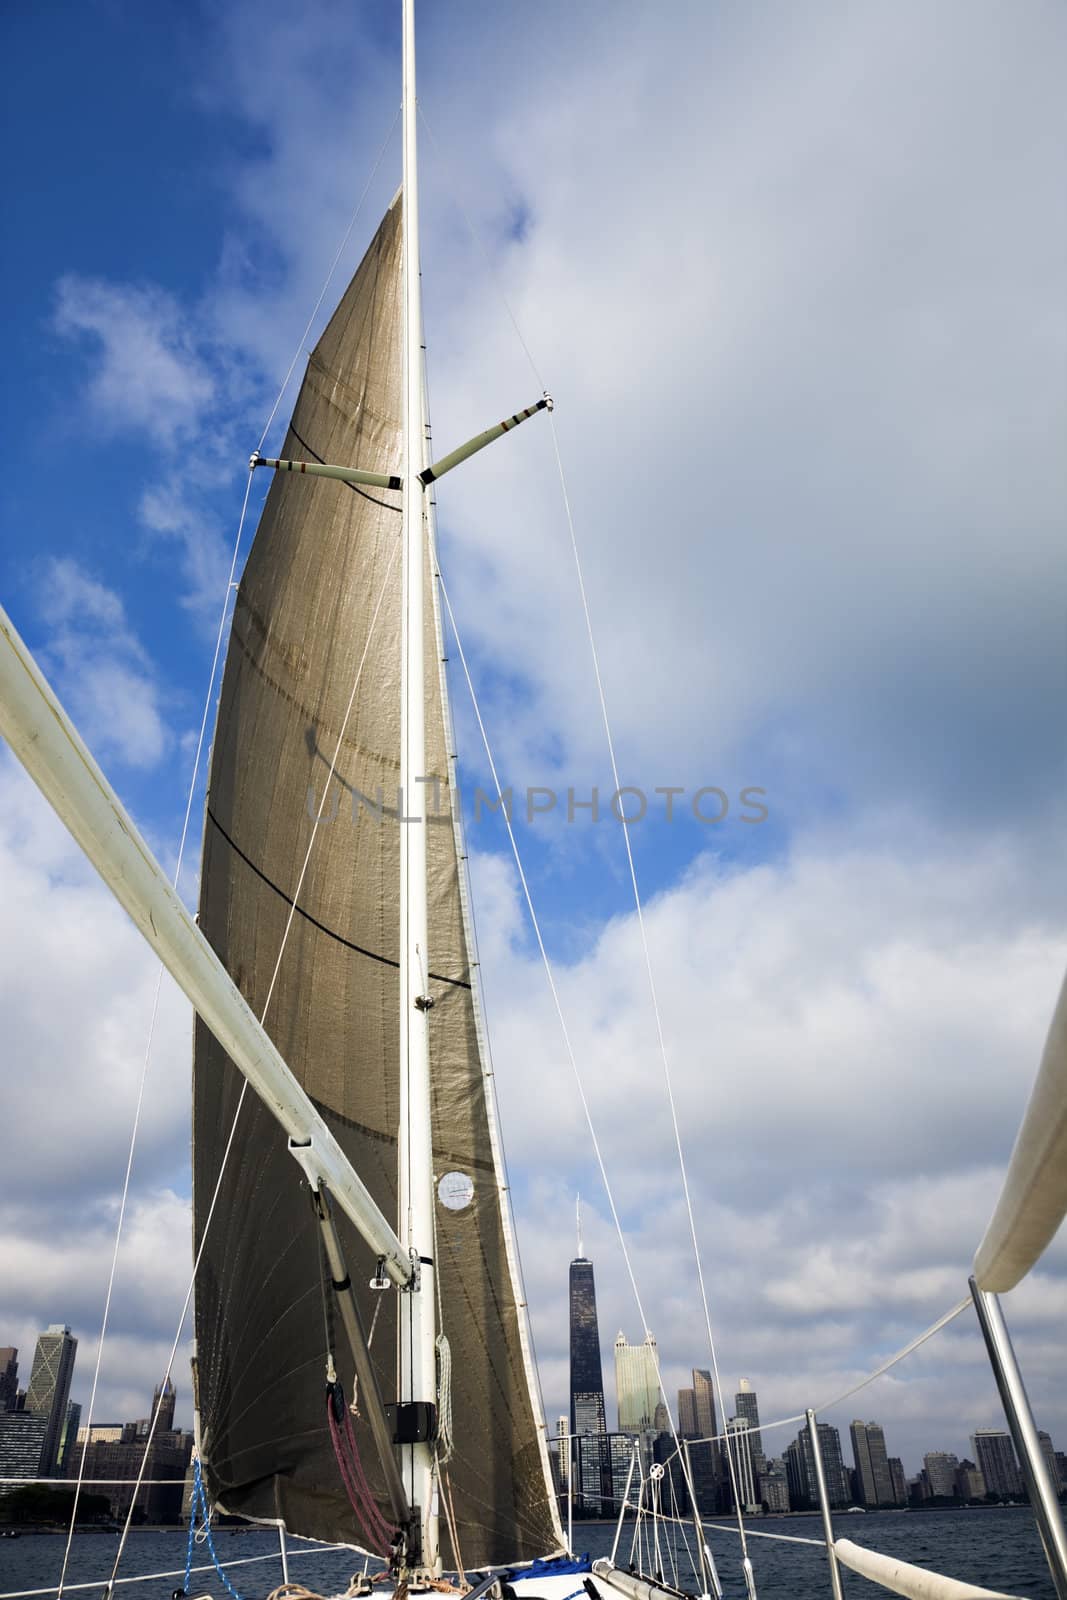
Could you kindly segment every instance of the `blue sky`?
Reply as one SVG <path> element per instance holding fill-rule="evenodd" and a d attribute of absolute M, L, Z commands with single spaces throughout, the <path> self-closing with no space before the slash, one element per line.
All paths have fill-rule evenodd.
<path fill-rule="evenodd" d="M 695 1184 L 728 1394 L 744 1371 L 779 1414 L 839 1389 L 957 1299 L 1007 1155 L 1064 967 L 1063 293 L 1067 251 L 1060 179 L 1063 17 L 1053 5 L 806 7 L 423 8 L 424 259 L 435 439 L 446 447 L 538 394 L 499 285 L 550 388 L 625 782 L 767 790 L 768 823 L 664 824 L 660 802 L 632 835 Z M 96 753 L 163 857 L 172 860 L 248 457 L 396 110 L 398 55 L 391 8 L 318 1 L 295 23 L 273 6 L 22 8 L 9 24 L 8 146 L 16 149 L 2 285 L 9 316 L 0 573 L 5 605 L 66 696 Z M 52 1244 L 27 1258 L 34 1225 L 15 1187 L 3 1204 L 15 1344 L 57 1316 L 78 1319 L 88 1349 L 125 1125 L 100 1110 L 128 1102 L 140 1063 L 153 971 L 4 759 L 3 849 L 11 1074 L 29 1127 L 63 1099 Z M 444 567 L 502 769 L 513 785 L 612 789 L 550 437 L 541 417 L 448 480 L 439 497 Z M 521 833 L 588 1084 L 632 1232 L 672 1384 L 704 1363 L 618 825 L 563 825 L 558 814 Z M 549 1412 L 565 1401 L 565 1268 L 575 1186 L 587 1193 L 607 1349 L 618 1325 L 640 1337 L 499 828 L 485 824 L 472 838 L 491 1023 Z M 109 1402 L 141 1414 L 169 1319 L 135 1281 L 184 1219 L 186 1020 L 166 990 Z M 914 1471 L 919 1448 L 956 1448 L 998 1412 L 969 1331 L 863 1399 Z M 1011 1306 L 1046 1427 L 1067 1440 L 1059 1372 L 1067 1291 L 1062 1240 Z M 338 294 L 399 178 L 394 129 L 336 280 Z M 452 681 L 467 784 L 486 780 L 462 684 Z"/>

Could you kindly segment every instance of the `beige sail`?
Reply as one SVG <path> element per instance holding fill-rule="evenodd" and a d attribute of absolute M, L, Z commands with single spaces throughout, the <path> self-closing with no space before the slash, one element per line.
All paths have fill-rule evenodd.
<path fill-rule="evenodd" d="M 266 1016 L 267 1029 L 387 1216 L 396 1216 L 398 1092 L 400 613 L 400 495 L 298 473 L 273 481 L 236 601 L 210 772 L 200 906 L 200 924 L 255 1011 L 265 1005 L 313 825 L 360 661 L 367 657 Z M 436 1247 L 444 1331 L 451 1344 L 455 1452 L 447 1469 L 459 1532 L 459 1556 L 467 1566 L 547 1554 L 561 1542 L 508 1230 L 504 1184 L 480 1050 L 449 781 L 438 622 L 431 601 L 426 608 L 427 773 L 440 797 L 428 831 L 429 976 L 435 1177 L 459 1173 L 460 1209 L 438 1202 Z M 281 1518 L 292 1532 L 329 1539 L 360 1539 L 335 1464 L 325 1416 L 326 1345 L 331 1342 L 349 1397 L 352 1370 L 340 1328 L 332 1329 L 318 1234 L 303 1176 L 275 1121 L 247 1094 L 207 1238 L 196 1296 L 198 1399 L 203 1451 L 210 1492 L 226 1510 L 256 1518 Z M 401 462 L 401 203 L 390 210 L 310 360 L 282 454 L 394 473 Z M 194 1216 L 200 1245 L 242 1081 L 205 1028 L 197 1026 L 194 1073 Z M 396 1399 L 396 1292 L 369 1289 L 374 1263 L 346 1219 L 337 1217 L 384 1399 Z M 367 1475 L 386 1508 L 368 1429 L 355 1420 Z"/>

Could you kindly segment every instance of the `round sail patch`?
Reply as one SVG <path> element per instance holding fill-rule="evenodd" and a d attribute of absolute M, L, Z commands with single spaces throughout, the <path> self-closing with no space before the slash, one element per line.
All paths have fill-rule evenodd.
<path fill-rule="evenodd" d="M 465 1209 L 474 1198 L 474 1182 L 467 1174 L 457 1171 L 450 1171 L 442 1176 L 438 1184 L 438 1197 L 443 1205 L 449 1210 L 458 1211 Z"/>

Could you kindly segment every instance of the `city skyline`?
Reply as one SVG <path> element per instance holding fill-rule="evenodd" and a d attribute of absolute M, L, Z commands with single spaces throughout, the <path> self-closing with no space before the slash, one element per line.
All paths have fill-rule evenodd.
<path fill-rule="evenodd" d="M 19 1483 L 63 1485 L 81 1476 L 88 1486 L 99 1481 L 112 1518 L 124 1517 L 130 1506 L 134 1482 L 143 1471 L 144 1483 L 138 1494 L 138 1518 L 153 1523 L 172 1523 L 180 1519 L 186 1474 L 193 1446 L 193 1431 L 175 1426 L 176 1387 L 169 1377 L 155 1384 L 149 1415 L 132 1420 L 102 1421 L 95 1417 L 81 1426 L 82 1403 L 70 1398 L 78 1341 L 69 1324 L 55 1322 L 37 1334 L 27 1388 L 18 1388 L 18 1346 L 0 1347 L 0 1481 L 0 1496 L 15 1489 Z"/>
<path fill-rule="evenodd" d="M 734 1504 L 748 1516 L 815 1510 L 818 1503 L 812 1436 L 806 1425 L 773 1457 L 760 1447 L 762 1425 L 757 1385 L 742 1377 L 734 1394 L 734 1416 L 717 1403 L 711 1372 L 695 1367 L 676 1397 L 682 1459 L 671 1436 L 663 1399 L 653 1403 L 648 1374 L 654 1370 L 656 1342 L 650 1330 L 641 1346 L 629 1346 L 621 1329 L 615 1340 L 616 1395 L 624 1421 L 629 1411 L 632 1427 L 611 1432 L 604 1427 L 605 1401 L 596 1349 L 599 1339 L 593 1262 L 582 1256 L 571 1263 L 571 1342 L 575 1413 L 587 1426 L 571 1441 L 568 1417 L 558 1417 L 549 1450 L 559 1494 L 573 1499 L 578 1517 L 616 1518 L 639 1451 L 646 1469 L 663 1462 L 682 1513 L 695 1501 L 701 1515 L 729 1513 Z M 26 1390 L 18 1389 L 18 1347 L 0 1346 L 0 1392 L 7 1408 L 0 1411 L 0 1479 L 69 1481 L 82 1472 L 89 1493 L 99 1481 L 111 1518 L 123 1518 L 129 1512 L 132 1481 L 144 1467 L 145 1485 L 138 1495 L 137 1521 L 172 1525 L 181 1515 L 193 1442 L 192 1432 L 174 1428 L 177 1394 L 170 1377 L 155 1384 L 149 1415 L 120 1422 L 80 1421 L 81 1405 L 70 1397 L 78 1341 L 69 1324 L 54 1323 L 38 1334 Z M 1006 1429 L 976 1428 L 969 1438 L 974 1460 L 943 1450 L 928 1450 L 916 1475 L 906 1475 L 899 1457 L 889 1456 L 885 1429 L 878 1420 L 851 1420 L 852 1465 L 845 1456 L 839 1427 L 821 1419 L 816 1428 L 831 1511 L 860 1506 L 870 1511 L 1026 1497 L 1011 1437 Z M 1053 1483 L 1060 1495 L 1067 1495 L 1067 1458 L 1044 1430 L 1038 1436 Z M 729 1441 L 717 1457 L 705 1431 L 719 1425 Z"/>

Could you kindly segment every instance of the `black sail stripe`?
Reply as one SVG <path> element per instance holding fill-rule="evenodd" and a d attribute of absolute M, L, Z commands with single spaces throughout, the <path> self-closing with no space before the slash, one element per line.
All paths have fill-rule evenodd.
<path fill-rule="evenodd" d="M 355 943 L 329 927 L 293 901 L 280 886 L 270 879 L 236 842 L 222 825 L 209 806 L 206 812 L 208 818 L 216 830 L 230 847 L 258 878 L 302 918 L 317 929 L 346 948 L 373 961 L 398 970 L 399 961 Z M 430 971 L 429 979 L 462 989 L 471 990 L 470 982 Z"/>

